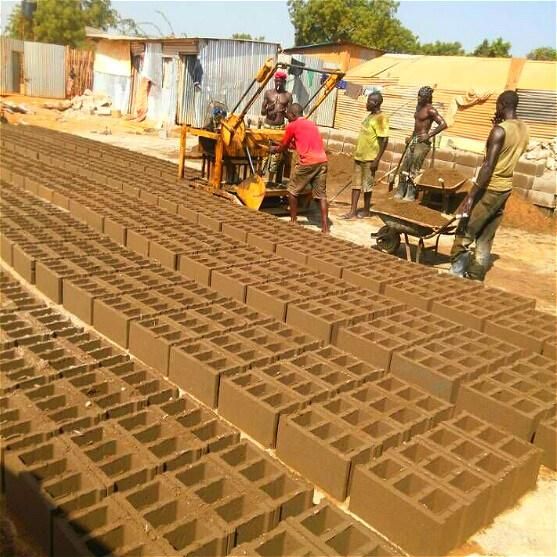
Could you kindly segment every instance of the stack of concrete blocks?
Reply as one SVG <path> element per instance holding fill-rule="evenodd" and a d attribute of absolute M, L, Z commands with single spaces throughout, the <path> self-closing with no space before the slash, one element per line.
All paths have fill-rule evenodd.
<path fill-rule="evenodd" d="M 535 205 L 554 211 L 557 203 L 557 179 L 556 172 L 545 169 L 545 161 L 535 161 L 522 158 L 519 162 L 514 175 L 513 184 L 514 192 L 529 200 Z M 473 178 L 477 173 L 483 161 L 483 156 L 475 153 L 451 148 L 437 148 L 435 155 L 435 167 L 442 169 L 448 168 L 458 170 L 467 178 Z M 332 153 L 341 153 L 351 156 L 354 151 L 358 135 L 354 132 L 321 127 L 320 130 L 328 151 Z M 404 142 L 394 139 L 390 139 L 387 149 L 379 165 L 378 176 L 382 175 L 396 166 L 404 149 Z M 339 197 L 340 201 L 349 201 L 350 192 L 349 190 Z M 432 155 L 431 150 L 423 166 L 428 168 Z"/>

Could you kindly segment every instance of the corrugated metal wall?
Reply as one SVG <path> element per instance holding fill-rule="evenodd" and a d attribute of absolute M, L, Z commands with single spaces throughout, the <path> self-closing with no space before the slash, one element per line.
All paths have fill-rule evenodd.
<path fill-rule="evenodd" d="M 321 86 L 321 74 L 313 72 L 304 71 L 299 78 L 289 74 L 287 81 L 287 88 L 293 95 L 294 102 L 297 102 L 305 106 L 309 99 L 311 99 Z M 334 123 L 335 114 L 338 90 L 334 89 L 311 117 L 320 126 L 332 127 Z M 297 63 L 301 63 L 310 68 L 318 70 L 323 70 L 326 61 L 310 56 L 297 55 L 291 56 L 285 55 L 281 55 L 279 60 L 288 63 L 292 63 L 292 58 Z M 313 105 L 318 100 L 319 94 L 310 104 L 305 111 L 309 111 Z M 271 88 L 273 83 L 271 80 Z"/>
<path fill-rule="evenodd" d="M 542 139 L 551 139 L 557 136 L 557 91 L 553 90 L 544 90 L 516 89 L 519 95 L 518 116 L 526 122 L 529 127 L 531 137 Z"/>
<path fill-rule="evenodd" d="M 202 76 L 199 86 L 194 85 L 194 68 L 186 68 L 180 80 L 182 98 L 180 104 L 179 123 L 186 123 L 202 127 L 208 105 L 212 100 L 224 102 L 231 111 L 259 69 L 268 58 L 277 58 L 278 46 L 270 43 L 226 40 L 200 39 L 198 58 Z M 251 109 L 249 114 L 253 117 L 259 115 L 261 104 L 261 98 Z M 193 121 L 192 119 L 192 105 L 193 103 Z"/>
<path fill-rule="evenodd" d="M 24 65 L 25 71 L 26 95 L 33 96 L 55 98 L 65 98 L 65 87 L 66 83 L 65 68 L 65 47 L 60 45 L 48 44 L 25 41 L 24 46 Z"/>
<path fill-rule="evenodd" d="M 20 84 L 18 83 L 14 83 L 15 79 L 14 78 L 17 74 L 17 70 L 14 66 L 14 52 L 18 52 L 23 53 L 23 41 L 0 36 L 0 94 L 18 93 Z"/>
<path fill-rule="evenodd" d="M 94 72 L 93 89 L 93 93 L 102 93 L 107 95 L 112 99 L 112 110 L 121 110 L 123 114 L 128 112 L 130 95 L 130 90 L 131 78 L 127 76 L 114 75 L 102 72 Z"/>

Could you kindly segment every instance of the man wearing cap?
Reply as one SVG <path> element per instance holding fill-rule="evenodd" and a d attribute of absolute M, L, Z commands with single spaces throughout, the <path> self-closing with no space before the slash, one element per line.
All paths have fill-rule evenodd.
<path fill-rule="evenodd" d="M 263 127 L 269 129 L 284 129 L 286 121 L 286 113 L 293 101 L 292 94 L 286 90 L 286 80 L 287 76 L 286 72 L 279 70 L 274 74 L 274 88 L 265 92 L 262 105 L 261 115 L 265 117 Z M 270 156 L 267 181 L 272 182 L 279 169 L 282 158 L 280 154 L 275 154 Z"/>
<path fill-rule="evenodd" d="M 417 105 L 414 116 L 415 124 L 413 133 L 409 140 L 400 169 L 399 180 L 397 190 L 394 195 L 395 199 L 406 201 L 414 201 L 416 197 L 416 189 L 413 183 L 413 179 L 421 169 L 431 147 L 431 139 L 442 131 L 447 128 L 447 124 L 432 104 L 433 89 L 427 85 L 419 89 Z M 434 122 L 437 124 L 435 128 L 431 129 Z"/>

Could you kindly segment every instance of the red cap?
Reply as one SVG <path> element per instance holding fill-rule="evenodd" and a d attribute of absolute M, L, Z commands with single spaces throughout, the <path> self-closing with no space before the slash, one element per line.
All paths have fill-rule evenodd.
<path fill-rule="evenodd" d="M 279 70 L 274 74 L 274 78 L 277 79 L 286 79 L 287 77 L 287 76 L 286 72 Z"/>

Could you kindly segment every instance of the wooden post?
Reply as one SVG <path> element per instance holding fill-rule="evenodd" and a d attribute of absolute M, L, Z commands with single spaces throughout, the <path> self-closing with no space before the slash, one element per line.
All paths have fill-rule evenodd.
<path fill-rule="evenodd" d="M 222 135 L 219 135 L 216 145 L 215 150 L 215 160 L 212 171 L 210 181 L 210 185 L 215 189 L 220 189 L 221 182 L 222 178 L 223 168 L 224 146 Z"/>
<path fill-rule="evenodd" d="M 185 160 L 186 144 L 187 130 L 187 126 L 183 125 L 181 129 L 180 136 L 179 162 L 178 169 L 178 179 L 182 179 L 184 175 Z"/>

